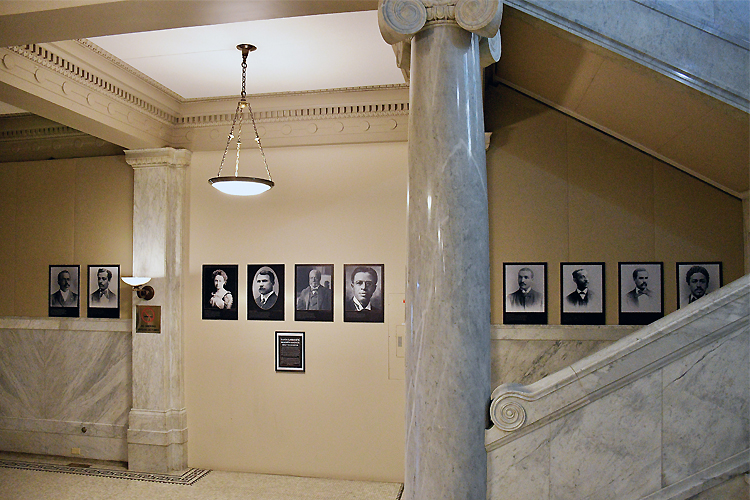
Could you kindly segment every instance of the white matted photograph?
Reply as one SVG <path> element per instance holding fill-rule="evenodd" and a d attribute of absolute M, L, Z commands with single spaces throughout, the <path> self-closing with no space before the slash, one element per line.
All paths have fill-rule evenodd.
<path fill-rule="evenodd" d="M 120 303 L 119 298 L 120 265 L 88 265 L 88 289 L 87 316 L 91 318 L 119 318 Z"/>
<path fill-rule="evenodd" d="M 79 265 L 49 265 L 49 292 L 48 313 L 50 317 L 79 317 L 80 305 L 80 281 L 79 277 L 80 269 Z"/>

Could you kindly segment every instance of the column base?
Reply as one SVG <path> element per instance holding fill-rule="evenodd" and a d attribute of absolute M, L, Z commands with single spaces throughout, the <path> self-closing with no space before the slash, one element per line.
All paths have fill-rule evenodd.
<path fill-rule="evenodd" d="M 129 417 L 128 440 L 128 470 L 145 472 L 162 473 L 172 473 L 184 471 L 188 468 L 187 453 L 187 438 L 186 409 L 161 411 L 155 410 L 131 409 Z"/>

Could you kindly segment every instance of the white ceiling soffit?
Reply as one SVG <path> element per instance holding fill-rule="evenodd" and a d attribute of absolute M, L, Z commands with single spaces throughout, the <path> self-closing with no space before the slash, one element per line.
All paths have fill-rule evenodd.
<path fill-rule="evenodd" d="M 404 78 L 396 65 L 392 49 L 382 38 L 379 31 L 376 10 L 245 22 L 89 38 L 92 42 L 186 99 L 239 95 L 241 87 L 241 53 L 235 46 L 240 43 L 251 43 L 259 49 L 248 56 L 247 93 L 252 94 L 400 84 L 404 83 Z"/>

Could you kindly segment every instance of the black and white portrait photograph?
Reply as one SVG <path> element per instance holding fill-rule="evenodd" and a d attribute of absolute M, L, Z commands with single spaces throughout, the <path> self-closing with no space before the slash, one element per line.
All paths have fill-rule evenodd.
<path fill-rule="evenodd" d="M 681 262 L 677 264 L 677 274 L 678 308 L 681 308 L 704 297 L 705 295 L 715 291 L 723 285 L 722 266 L 722 262 L 715 262 L 693 263 Z"/>
<path fill-rule="evenodd" d="M 561 271 L 560 277 L 561 295 L 561 324 L 568 325 L 580 324 L 599 325 L 605 324 L 605 308 L 604 263 L 598 262 L 589 262 L 567 263 L 563 262 L 560 267 Z"/>
<path fill-rule="evenodd" d="M 547 284 L 547 263 L 504 263 L 503 270 L 503 281 L 504 285 L 503 294 L 505 298 L 504 303 L 503 324 L 547 324 L 546 288 Z"/>
<path fill-rule="evenodd" d="M 295 264 L 295 321 L 333 321 L 333 274 L 334 268 L 333 264 Z"/>
<path fill-rule="evenodd" d="M 277 331 L 275 334 L 275 371 L 280 372 L 280 371 L 305 372 L 305 336 L 304 332 L 287 332 Z"/>
<path fill-rule="evenodd" d="M 238 265 L 229 264 L 223 265 L 204 265 L 202 277 L 202 319 L 238 320 Z"/>
<path fill-rule="evenodd" d="M 87 317 L 92 318 L 119 318 L 120 307 L 119 296 L 120 265 L 88 265 L 88 288 Z"/>
<path fill-rule="evenodd" d="M 48 313 L 50 317 L 79 317 L 80 310 L 79 289 L 80 282 L 79 277 L 80 267 L 77 265 L 49 265 L 49 306 Z"/>
<path fill-rule="evenodd" d="M 361 322 L 384 323 L 384 264 L 344 264 L 344 322 Z"/>
<path fill-rule="evenodd" d="M 274 265 L 247 265 L 248 297 L 247 320 L 284 320 L 284 286 L 285 268 L 283 264 Z"/>
<path fill-rule="evenodd" d="M 663 316 L 663 262 L 649 262 L 641 263 L 627 262 L 620 262 L 619 267 L 619 323 L 627 325 L 642 325 L 649 324 Z"/>

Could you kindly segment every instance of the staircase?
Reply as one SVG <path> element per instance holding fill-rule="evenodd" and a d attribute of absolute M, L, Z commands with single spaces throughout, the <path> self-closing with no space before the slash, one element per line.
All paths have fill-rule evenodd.
<path fill-rule="evenodd" d="M 490 412 L 493 425 L 486 433 L 485 445 L 488 455 L 488 498 L 492 500 L 517 499 L 546 500 L 668 500 L 688 499 L 735 500 L 748 498 L 747 474 L 750 469 L 750 274 L 544 379 L 526 386 L 505 383 L 493 391 Z"/>

